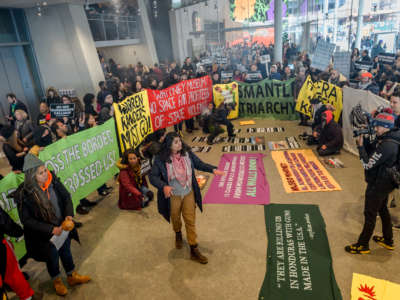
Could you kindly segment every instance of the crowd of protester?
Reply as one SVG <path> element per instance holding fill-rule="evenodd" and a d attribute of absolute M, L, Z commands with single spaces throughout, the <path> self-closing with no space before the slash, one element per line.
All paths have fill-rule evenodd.
<path fill-rule="evenodd" d="M 371 51 L 354 49 L 351 59 L 351 71 L 349 79 L 329 65 L 325 71 L 312 68 L 309 54 L 299 51 L 295 44 L 286 43 L 283 48 L 283 62 L 266 62 L 265 57 L 269 55 L 268 61 L 273 61 L 273 45 L 267 46 L 256 43 L 217 48 L 218 56 L 225 58 L 224 63 L 205 62 L 212 54 L 212 50 L 194 58 L 187 57 L 181 66 L 175 62 L 156 64 L 150 67 L 139 62 L 135 65 L 122 66 L 110 58 L 107 62 L 99 53 L 99 57 L 106 81 L 100 81 L 97 95 L 88 92 L 82 99 L 60 94 L 55 87 L 48 87 L 46 97 L 40 103 L 40 113 L 36 116 L 29 115 L 26 105 L 11 93 L 6 96 L 10 106 L 7 122 L 0 127 L 0 139 L 3 144 L 3 149 L 13 172 L 30 174 L 21 189 L 23 193 L 19 201 L 26 203 L 25 197 L 37 199 L 22 210 L 21 220 L 25 228 L 25 237 L 31 256 L 40 261 L 46 261 L 49 274 L 54 280 L 54 286 L 59 296 L 68 293 L 59 276 L 58 259 L 61 259 L 68 275 L 70 285 L 87 282 L 91 278 L 76 274 L 69 246 L 70 240 L 57 252 L 47 244 L 42 245 L 48 251 L 42 254 L 30 239 L 42 239 L 38 232 L 46 232 L 45 237 L 60 234 L 63 220 L 72 220 L 73 215 L 71 197 L 54 173 L 47 170 L 38 158 L 40 152 L 47 146 L 70 135 L 102 124 L 114 116 L 113 103 L 117 103 L 134 93 L 147 89 L 161 90 L 182 81 L 209 75 L 214 85 L 234 81 L 253 82 L 265 79 L 284 80 L 294 79 L 294 93 L 295 102 L 308 74 L 313 81 L 324 80 L 341 87 L 348 85 L 373 92 L 389 100 L 395 115 L 400 113 L 400 54 L 396 55 L 393 65 L 379 62 L 380 47 L 374 47 Z M 216 168 L 200 161 L 182 141 L 183 122 L 174 126 L 175 133 L 168 134 L 166 129 L 159 130 L 148 136 L 138 148 L 127 151 L 117 164 L 120 169 L 118 180 L 120 185 L 119 205 L 121 209 L 139 210 L 147 206 L 154 196 L 148 187 L 147 180 L 141 171 L 143 160 L 149 160 L 157 172 L 152 172 L 149 181 L 158 188 L 158 197 L 170 197 L 171 189 L 166 191 L 172 173 L 176 175 L 174 187 L 183 194 L 173 198 L 174 207 L 161 210 L 167 221 L 171 218 L 176 236 L 176 248 L 182 248 L 181 224 L 177 221 L 180 214 L 184 215 L 191 248 L 191 257 L 201 263 L 207 263 L 207 258 L 200 253 L 197 247 L 193 211 L 188 209 L 178 210 L 182 201 L 202 203 L 193 172 L 183 166 L 193 166 L 202 170 L 222 175 Z M 317 144 L 317 152 L 322 156 L 337 154 L 343 146 L 343 135 L 340 125 L 333 120 L 333 107 L 322 103 L 317 99 L 311 99 L 314 109 L 313 124 L 308 124 L 307 118 L 301 114 L 300 126 L 312 125 L 312 134 L 307 140 L 309 144 Z M 212 102 L 197 118 L 184 121 L 187 133 L 199 130 L 196 123 L 208 134 L 207 143 L 213 144 L 215 137 L 225 130 L 220 126 L 225 126 L 230 138 L 235 137 L 231 121 L 227 117 L 235 105 L 222 103 L 217 107 Z M 75 104 L 74 117 L 57 119 L 51 116 L 50 104 Z M 97 202 L 81 199 L 76 211 L 86 215 Z M 19 225 L 10 225 L 5 233 L 15 236 L 21 236 Z M 34 291 L 22 283 L 21 297 L 28 300 Z M 357 62 L 372 62 L 371 71 L 357 70 Z M 97 191 L 100 196 L 109 195 L 111 187 L 104 184 Z M 34 218 L 38 211 L 42 219 Z M 83 225 L 75 221 L 77 227 Z M 184 156 L 189 151 L 190 156 Z"/>

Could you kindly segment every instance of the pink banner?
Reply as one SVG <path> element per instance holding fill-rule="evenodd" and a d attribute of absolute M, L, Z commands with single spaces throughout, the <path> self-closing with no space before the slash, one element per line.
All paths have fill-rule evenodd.
<path fill-rule="evenodd" d="M 226 176 L 215 176 L 202 203 L 227 204 L 268 204 L 270 199 L 269 185 L 266 179 L 263 161 L 263 154 L 259 153 L 252 154 L 238 153 L 233 154 L 223 154 L 217 169 L 226 171 Z"/>

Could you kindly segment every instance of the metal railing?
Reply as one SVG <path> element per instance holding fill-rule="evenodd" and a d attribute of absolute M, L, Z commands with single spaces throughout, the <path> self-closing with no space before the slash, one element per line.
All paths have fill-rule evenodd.
<path fill-rule="evenodd" d="M 106 14 L 92 13 L 88 13 L 87 16 L 94 41 L 108 41 L 117 40 L 136 39 L 140 38 L 139 24 L 138 26 L 139 21 L 138 16 L 123 16 Z"/>

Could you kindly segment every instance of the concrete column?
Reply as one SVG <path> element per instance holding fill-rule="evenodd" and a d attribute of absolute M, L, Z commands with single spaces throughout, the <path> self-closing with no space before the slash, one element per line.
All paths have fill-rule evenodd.
<path fill-rule="evenodd" d="M 363 16 L 364 4 L 364 0 L 359 0 L 358 14 L 357 21 L 357 27 L 356 34 L 355 47 L 359 49 L 360 49 L 361 43 L 361 29 L 363 25 Z"/>
<path fill-rule="evenodd" d="M 140 15 L 144 33 L 147 46 L 148 46 L 149 52 L 150 57 L 151 56 L 152 60 L 154 63 L 158 63 L 158 59 L 156 49 L 152 32 L 148 16 L 147 9 L 146 4 L 145 6 L 144 0 L 138 0 L 138 6 L 140 10 Z"/>
<path fill-rule="evenodd" d="M 311 24 L 310 22 L 306 22 L 302 24 L 302 26 L 303 30 L 301 38 L 301 42 L 300 46 L 302 51 L 309 51 L 310 39 L 310 30 Z"/>
<path fill-rule="evenodd" d="M 32 42 L 38 63 L 44 87 L 54 86 L 58 89 L 75 89 L 79 98 L 88 92 L 95 93 L 98 89 L 98 82 L 104 80 L 104 75 L 102 71 L 96 49 L 85 12 L 83 5 L 69 4 L 62 4 L 58 5 L 50 5 L 42 16 L 36 16 L 36 8 L 25 9 L 27 19 L 32 39 Z"/>
<path fill-rule="evenodd" d="M 328 12 L 329 2 L 328 0 L 324 0 L 323 11 L 323 37 L 326 38 L 328 31 Z"/>
<path fill-rule="evenodd" d="M 282 62 L 282 0 L 274 0 L 275 4 L 274 9 L 274 41 L 275 39 L 274 48 L 274 62 Z"/>
<path fill-rule="evenodd" d="M 337 39 L 337 35 L 338 21 L 338 7 L 339 1 L 337 0 L 335 1 L 334 18 L 333 35 L 332 43 L 336 43 Z"/>

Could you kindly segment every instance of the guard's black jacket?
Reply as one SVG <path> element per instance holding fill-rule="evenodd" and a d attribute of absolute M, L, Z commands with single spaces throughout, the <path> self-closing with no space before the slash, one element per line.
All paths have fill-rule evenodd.
<path fill-rule="evenodd" d="M 371 143 L 365 138 L 362 146 L 358 148 L 361 162 L 365 171 L 365 179 L 367 183 L 379 184 L 380 183 L 386 183 L 391 180 L 391 179 L 386 169 L 393 166 L 397 159 L 399 149 L 399 145 L 392 141 L 394 140 L 400 142 L 400 130 L 396 128 L 376 138 L 376 140 Z"/>

